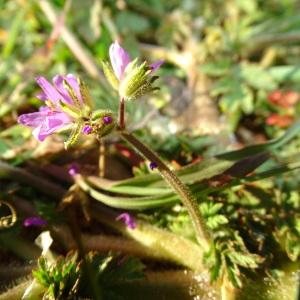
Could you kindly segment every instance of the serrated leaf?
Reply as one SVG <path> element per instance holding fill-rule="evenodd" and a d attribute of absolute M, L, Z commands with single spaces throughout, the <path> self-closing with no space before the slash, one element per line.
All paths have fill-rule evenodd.
<path fill-rule="evenodd" d="M 290 232 L 288 232 L 287 235 L 285 248 L 288 256 L 292 261 L 296 261 L 299 258 L 300 254 L 300 238 L 295 236 L 295 235 Z"/>
<path fill-rule="evenodd" d="M 216 229 L 222 225 L 227 224 L 229 222 L 227 218 L 225 216 L 221 215 L 215 215 L 217 216 L 209 217 L 206 222 L 206 223 L 209 228 L 213 230 Z"/>
<path fill-rule="evenodd" d="M 257 255 L 256 255 L 249 253 L 245 253 L 234 251 L 230 251 L 232 252 L 227 253 L 227 256 L 231 261 L 233 263 L 246 268 L 250 268 L 253 269 L 258 267 L 258 263 L 260 263 L 262 262 L 262 258 Z"/>
<path fill-rule="evenodd" d="M 243 287 L 242 286 L 242 282 L 240 278 L 240 272 L 238 268 L 234 265 L 227 265 L 226 268 L 226 272 L 230 282 L 236 287 L 239 288 Z"/>

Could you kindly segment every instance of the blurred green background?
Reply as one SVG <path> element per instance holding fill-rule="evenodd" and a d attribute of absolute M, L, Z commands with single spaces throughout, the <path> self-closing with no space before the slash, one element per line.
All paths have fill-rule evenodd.
<path fill-rule="evenodd" d="M 161 91 L 155 95 L 148 98 L 144 108 L 136 108 L 134 104 L 128 108 L 134 112 L 133 120 L 140 120 L 145 112 L 151 110 L 148 105 L 157 109 L 160 115 L 173 120 L 165 129 L 169 132 L 191 129 L 195 134 L 218 133 L 223 130 L 236 132 L 242 141 L 251 142 L 275 135 L 294 120 L 299 110 L 298 97 L 300 75 L 299 66 L 300 17 L 298 1 L 290 0 L 247 1 L 235 0 L 220 1 L 214 0 L 200 1 L 194 0 L 176 1 L 142 0 L 114 1 L 91 0 L 83 1 L 43 1 L 23 0 L 7 1 L 1 0 L 0 5 L 0 36 L 1 54 L 0 77 L 0 107 L 1 129 L 7 128 L 14 121 L 17 112 L 29 110 L 28 105 L 37 106 L 41 104 L 34 97 L 37 92 L 33 77 L 44 74 L 49 79 L 57 73 L 73 73 L 83 78 L 88 84 L 98 107 L 109 107 L 116 109 L 116 96 L 109 89 L 99 67 L 101 60 L 108 59 L 108 48 L 112 41 L 119 40 L 132 57 L 141 56 L 149 60 L 164 59 L 165 63 L 159 74 L 162 78 L 160 83 Z"/>

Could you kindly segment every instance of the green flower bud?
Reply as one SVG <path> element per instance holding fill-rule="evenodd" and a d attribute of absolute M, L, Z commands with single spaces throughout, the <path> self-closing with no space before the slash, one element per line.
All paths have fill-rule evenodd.
<path fill-rule="evenodd" d="M 112 112 L 108 110 L 98 110 L 93 112 L 88 125 L 92 127 L 92 133 L 96 134 L 98 138 L 100 138 L 111 133 L 116 126 L 116 124 L 115 119 Z"/>
<path fill-rule="evenodd" d="M 150 65 L 146 61 L 140 65 L 138 63 L 138 57 L 131 62 L 129 56 L 125 50 L 119 46 L 119 45 L 116 41 L 110 48 L 110 56 L 111 64 L 104 62 L 102 64 L 104 73 L 106 77 L 114 89 L 117 90 L 120 96 L 121 97 L 127 100 L 131 99 L 135 99 L 155 90 L 158 88 L 152 86 L 153 82 L 159 77 L 151 75 L 160 67 L 160 65 L 164 62 L 160 61 Z"/>
<path fill-rule="evenodd" d="M 127 67 L 125 73 L 125 78 L 120 82 L 119 92 L 120 96 L 126 99 L 135 99 L 144 95 L 149 92 L 153 90 L 152 83 L 153 81 L 151 75 L 152 70 L 150 66 L 145 62 L 140 65 L 137 64 L 137 59 L 133 60 Z"/>

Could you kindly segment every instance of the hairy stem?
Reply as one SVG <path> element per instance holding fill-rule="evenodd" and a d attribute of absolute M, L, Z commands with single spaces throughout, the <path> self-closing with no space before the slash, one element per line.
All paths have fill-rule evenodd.
<path fill-rule="evenodd" d="M 120 134 L 123 139 L 131 145 L 145 158 L 151 162 L 155 163 L 161 175 L 179 196 L 187 210 L 191 218 L 196 234 L 197 239 L 200 245 L 206 250 L 208 250 L 211 241 L 211 237 L 204 221 L 203 220 L 199 210 L 198 204 L 195 198 L 192 194 L 190 190 L 186 185 L 182 183 L 175 173 L 171 171 L 168 167 L 159 157 L 159 156 L 145 145 L 133 135 L 125 131 L 121 131 Z"/>
<path fill-rule="evenodd" d="M 1 294 L 0 295 L 0 300 L 11 300 L 22 299 L 22 297 L 25 291 L 31 283 L 31 280 L 27 280 L 27 281 L 21 283 L 9 289 L 5 292 Z"/>
<path fill-rule="evenodd" d="M 203 264 L 203 249 L 198 245 L 190 240 L 171 232 L 146 223 L 135 218 L 136 227 L 135 229 L 131 229 L 121 222 L 116 222 L 117 214 L 112 210 L 104 206 L 97 205 L 92 205 L 91 215 L 94 219 L 113 228 L 120 233 L 137 242 L 139 245 L 135 250 L 139 249 L 143 251 L 143 256 L 149 258 L 170 261 L 189 268 L 189 269 L 200 272 L 204 271 L 205 267 Z"/>
<path fill-rule="evenodd" d="M 98 163 L 99 171 L 99 177 L 102 178 L 105 176 L 105 145 L 103 140 L 99 139 L 98 138 L 99 146 L 99 159 Z"/>

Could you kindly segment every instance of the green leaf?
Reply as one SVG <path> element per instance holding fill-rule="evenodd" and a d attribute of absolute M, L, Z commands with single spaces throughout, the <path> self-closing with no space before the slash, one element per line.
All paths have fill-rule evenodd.
<path fill-rule="evenodd" d="M 265 143 L 263 143 L 246 147 L 240 150 L 232 151 L 224 153 L 222 153 L 216 156 L 216 157 L 221 159 L 236 160 L 242 159 L 262 152 L 267 151 L 272 151 L 284 145 L 300 133 L 300 120 L 298 120 L 280 137 L 276 139 L 271 140 Z"/>
<path fill-rule="evenodd" d="M 230 70 L 231 65 L 231 61 L 224 59 L 225 60 L 221 60 L 214 63 L 208 63 L 201 65 L 201 69 L 200 67 L 201 72 L 202 72 L 210 76 L 212 76 L 217 77 L 226 75 Z"/>
<path fill-rule="evenodd" d="M 275 66 L 268 69 L 268 72 L 270 75 L 276 82 L 281 83 L 285 82 L 290 81 L 297 83 L 299 83 L 300 79 L 300 66 L 298 65 L 286 65 L 282 66 Z"/>
<path fill-rule="evenodd" d="M 266 90 L 271 91 L 277 88 L 277 85 L 273 78 L 267 70 L 263 69 L 260 65 L 256 64 L 249 64 L 244 63 L 243 65 L 242 63 L 241 74 L 242 78 L 252 87 L 258 89 L 262 89 Z"/>
<path fill-rule="evenodd" d="M 258 267 L 258 264 L 262 262 L 263 261 L 262 258 L 257 255 L 251 254 L 249 253 L 245 253 L 233 251 L 226 254 L 233 263 L 246 268 L 250 268 L 253 269 Z"/>
<path fill-rule="evenodd" d="M 217 216 L 209 217 L 206 221 L 206 223 L 209 228 L 213 230 L 215 230 L 221 226 L 221 225 L 228 224 L 229 221 L 228 220 L 225 216 L 221 215 L 215 215 Z"/>
<path fill-rule="evenodd" d="M 240 272 L 238 268 L 234 265 L 230 264 L 227 264 L 226 268 L 226 272 L 228 276 L 229 280 L 235 287 L 240 288 L 242 287 L 242 282 L 240 278 Z"/>
<path fill-rule="evenodd" d="M 145 276 L 143 271 L 145 267 L 138 258 L 132 257 L 117 257 L 109 262 L 109 263 L 101 273 L 102 281 L 107 285 L 113 285 L 118 282 L 125 281 L 136 280 L 144 278 Z"/>

